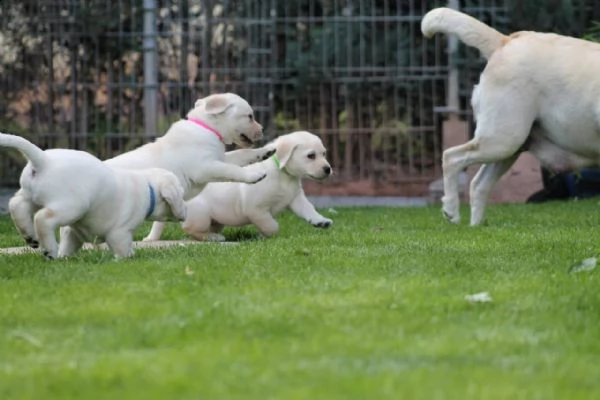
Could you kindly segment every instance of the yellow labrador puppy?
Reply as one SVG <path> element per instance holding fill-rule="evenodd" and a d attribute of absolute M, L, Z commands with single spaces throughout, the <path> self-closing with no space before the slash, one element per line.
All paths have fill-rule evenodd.
<path fill-rule="evenodd" d="M 187 118 L 173 123 L 166 133 L 153 142 L 105 161 L 108 166 L 132 169 L 147 168 L 162 168 L 175 173 L 184 188 L 184 196 L 186 200 L 192 198 L 201 191 L 208 182 L 228 181 L 255 183 L 265 178 L 266 172 L 261 169 L 245 170 L 242 166 L 267 158 L 273 153 L 273 149 L 265 147 L 257 149 L 241 149 L 225 153 L 225 146 L 234 143 L 242 147 L 250 145 L 263 137 L 263 128 L 254 118 L 253 110 L 246 100 L 233 93 L 216 94 L 197 100 L 194 107 L 187 113 Z M 164 228 L 164 222 L 155 222 L 149 234 L 144 240 L 149 241 L 159 240 Z"/>
<path fill-rule="evenodd" d="M 319 138 L 310 132 L 299 131 L 278 137 L 275 141 L 267 145 L 275 148 L 275 153 L 270 159 L 245 167 L 249 171 L 267 171 L 267 177 L 260 182 L 252 185 L 241 183 L 211 183 L 198 195 L 186 203 L 188 214 L 182 226 L 184 231 L 198 240 L 224 240 L 223 236 L 219 233 L 224 226 L 240 226 L 250 224 L 255 224 L 263 235 L 270 236 L 276 234 L 279 228 L 274 216 L 288 207 L 298 216 L 315 226 L 325 228 L 333 224 L 331 220 L 319 214 L 305 196 L 302 186 L 302 178 L 321 180 L 328 177 L 332 170 L 326 158 L 326 150 Z"/>
<path fill-rule="evenodd" d="M 477 123 L 474 138 L 467 143 L 447 149 L 443 154 L 444 189 L 443 212 L 451 222 L 459 223 L 458 173 L 470 165 L 484 163 L 470 184 L 471 225 L 478 225 L 483 219 L 485 206 L 494 183 L 512 166 L 521 151 L 530 151 L 544 165 L 556 171 L 569 171 L 600 163 L 600 44 L 555 34 L 524 31 L 507 36 L 470 16 L 448 8 L 438 8 L 427 13 L 422 21 L 421 27 L 424 35 L 429 38 L 437 32 L 454 34 L 465 43 L 478 49 L 488 62 L 472 95 L 472 104 Z"/>
<path fill-rule="evenodd" d="M 104 239 L 109 247 L 118 258 L 132 256 L 132 231 L 146 219 L 155 220 L 183 220 L 185 216 L 184 190 L 174 173 L 161 169 L 131 170 L 111 168 L 92 155 L 82 151 L 60 149 L 42 150 L 22 137 L 0 133 L 0 146 L 18 149 L 29 161 L 21 175 L 20 181 L 21 189 L 9 202 L 9 210 L 14 223 L 28 244 L 35 248 L 41 246 L 44 256 L 50 259 L 67 256 L 79 249 L 85 240 L 96 238 Z M 59 250 L 55 235 L 56 229 L 68 225 L 72 227 L 67 235 L 63 235 Z"/>

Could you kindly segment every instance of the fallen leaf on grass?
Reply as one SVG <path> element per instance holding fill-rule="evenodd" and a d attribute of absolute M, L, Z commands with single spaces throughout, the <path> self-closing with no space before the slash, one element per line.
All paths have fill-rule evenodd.
<path fill-rule="evenodd" d="M 374 226 L 376 227 L 372 227 L 371 230 L 372 232 L 376 232 L 383 231 L 384 229 L 383 227 L 379 226 Z"/>
<path fill-rule="evenodd" d="M 482 292 L 478 293 L 465 296 L 465 300 L 469 301 L 470 302 L 490 302 L 493 300 L 492 299 L 488 292 Z"/>
<path fill-rule="evenodd" d="M 300 249 L 295 252 L 299 255 L 309 256 L 311 254 L 308 249 L 304 248 L 305 249 Z"/>
<path fill-rule="evenodd" d="M 572 273 L 576 273 L 586 271 L 590 271 L 596 268 L 597 264 L 597 258 L 595 257 L 590 257 L 592 258 L 587 258 L 582 261 L 581 263 L 573 265 L 568 272 Z"/>
<path fill-rule="evenodd" d="M 42 345 L 41 341 L 32 335 L 24 332 L 14 332 L 10 335 L 14 338 L 20 339 L 34 346 L 41 349 Z"/>
<path fill-rule="evenodd" d="M 329 213 L 334 214 L 338 214 L 338 211 L 333 208 L 329 208 L 328 211 Z"/>
<path fill-rule="evenodd" d="M 185 274 L 188 276 L 190 276 L 194 275 L 194 271 L 188 266 L 186 266 L 185 270 Z"/>

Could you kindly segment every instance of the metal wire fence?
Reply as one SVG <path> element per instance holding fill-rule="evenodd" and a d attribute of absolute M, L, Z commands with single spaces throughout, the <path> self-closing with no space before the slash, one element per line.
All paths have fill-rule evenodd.
<path fill-rule="evenodd" d="M 443 35 L 427 41 L 420 34 L 421 16 L 434 6 L 447 4 L 441 1 L 392 0 L 172 0 L 7 0 L 0 2 L 0 130 L 24 135 L 43 147 L 66 147 L 87 150 L 103 159 L 135 147 L 163 134 L 172 122 L 182 117 L 198 97 L 221 91 L 234 91 L 250 101 L 269 138 L 300 128 L 322 136 L 337 174 L 328 184 L 308 186 L 311 193 L 418 195 L 440 172 L 440 123 L 444 112 L 434 112 L 446 104 L 446 84 L 451 68 L 460 69 L 460 105 L 467 110 L 466 99 L 481 67 L 479 56 L 468 50 L 449 62 Z M 488 22 L 501 25 L 505 10 L 504 1 L 464 1 L 458 6 Z M 23 163 L 19 156 L 0 157 L 0 182 L 15 183 Z"/>

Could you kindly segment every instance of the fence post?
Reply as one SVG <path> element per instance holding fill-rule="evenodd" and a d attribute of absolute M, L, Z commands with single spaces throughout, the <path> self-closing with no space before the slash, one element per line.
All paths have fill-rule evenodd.
<path fill-rule="evenodd" d="M 446 106 L 449 112 L 451 118 L 457 116 L 460 109 L 459 100 L 459 72 L 457 66 L 457 61 L 458 39 L 456 35 L 448 35 L 448 51 L 448 61 L 449 69 Z M 448 0 L 448 7 L 457 10 L 459 9 L 459 0 Z"/>
<path fill-rule="evenodd" d="M 157 119 L 158 111 L 157 102 L 158 80 L 157 49 L 157 32 L 156 19 L 157 11 L 156 0 L 143 0 L 143 54 L 144 86 L 144 137 L 152 137 L 157 135 Z"/>

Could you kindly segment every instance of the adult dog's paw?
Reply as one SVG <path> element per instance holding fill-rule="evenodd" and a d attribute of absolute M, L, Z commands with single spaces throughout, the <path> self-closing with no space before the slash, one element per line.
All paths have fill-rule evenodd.
<path fill-rule="evenodd" d="M 331 219 L 324 218 L 321 220 L 315 221 L 311 221 L 311 223 L 314 227 L 321 228 L 330 228 L 328 227 L 332 226 L 333 222 Z"/>

